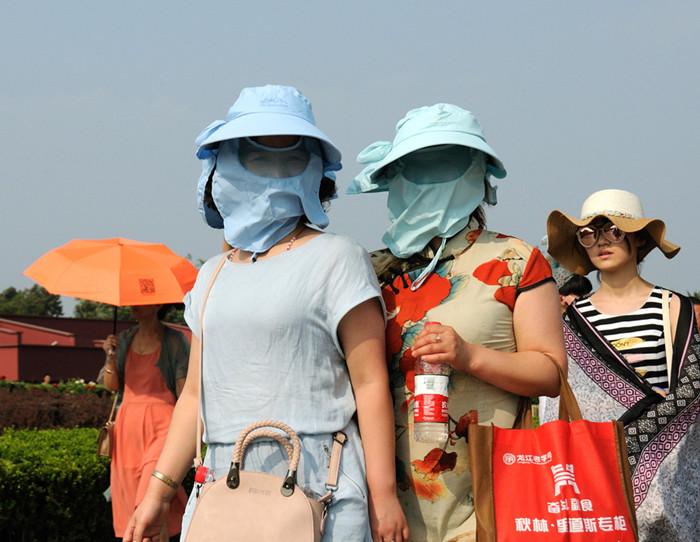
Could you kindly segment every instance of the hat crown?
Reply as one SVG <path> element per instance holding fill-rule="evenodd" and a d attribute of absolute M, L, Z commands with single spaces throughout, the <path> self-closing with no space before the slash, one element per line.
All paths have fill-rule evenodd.
<path fill-rule="evenodd" d="M 282 85 L 266 85 L 261 87 L 248 87 L 243 89 L 239 97 L 229 110 L 227 116 L 229 122 L 237 118 L 250 114 L 265 113 L 291 115 L 301 118 L 315 126 L 315 121 L 309 100 L 296 88 Z"/>
<path fill-rule="evenodd" d="M 644 218 L 644 214 L 642 204 L 639 198 L 630 192 L 616 189 L 608 189 L 596 192 L 591 195 L 584 201 L 581 211 L 581 219 L 585 220 L 598 215 L 613 216 L 618 216 L 627 218 L 638 219 Z"/>
<path fill-rule="evenodd" d="M 439 103 L 431 106 L 426 106 L 409 111 L 404 118 L 397 123 L 394 146 L 414 136 L 432 132 L 459 132 L 468 134 L 484 140 L 482 127 L 474 115 L 470 112 L 452 104 Z"/>

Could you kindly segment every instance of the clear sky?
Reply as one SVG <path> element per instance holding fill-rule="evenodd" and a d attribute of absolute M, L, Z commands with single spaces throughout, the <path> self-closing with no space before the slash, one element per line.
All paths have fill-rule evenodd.
<path fill-rule="evenodd" d="M 586 196 L 602 188 L 624 188 L 641 196 L 647 216 L 665 219 L 668 239 L 683 248 L 673 261 L 654 250 L 641 270 L 645 279 L 682 292 L 700 290 L 697 205 L 700 200 L 700 3 L 688 1 L 543 1 L 521 2 L 450 0 L 437 2 L 399 1 L 249 1 L 49 2 L 0 0 L 0 179 L 3 185 L 0 200 L 0 288 L 28 288 L 34 283 L 21 272 L 44 253 L 75 238 L 121 237 L 165 244 L 180 254 L 203 260 L 220 250 L 222 232 L 207 227 L 197 211 L 195 191 L 200 168 L 193 139 L 210 122 L 223 118 L 243 87 L 273 83 L 296 85 L 311 100 L 318 125 L 342 150 L 344 167 L 338 176 L 341 196 L 331 204 L 329 231 L 352 235 L 369 250 L 378 248 L 387 225 L 384 195 L 344 196 L 348 183 L 361 170 L 355 155 L 374 140 L 393 140 L 396 122 L 411 108 L 447 101 L 474 112 L 484 128 L 487 140 L 504 161 L 509 176 L 499 181 L 498 206 L 487 210 L 489 227 L 536 244 L 545 233 L 546 215 L 555 208 L 576 216 Z M 72 303 L 64 298 L 64 313 L 72 313 Z"/>

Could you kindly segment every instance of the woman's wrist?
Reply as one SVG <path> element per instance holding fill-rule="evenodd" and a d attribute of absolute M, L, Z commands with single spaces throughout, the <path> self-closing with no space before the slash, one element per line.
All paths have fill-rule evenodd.
<path fill-rule="evenodd" d="M 175 495 L 177 490 L 176 490 L 165 484 L 162 481 L 151 476 L 151 480 L 145 495 L 144 496 L 144 501 L 148 498 L 164 503 L 169 503 Z"/>

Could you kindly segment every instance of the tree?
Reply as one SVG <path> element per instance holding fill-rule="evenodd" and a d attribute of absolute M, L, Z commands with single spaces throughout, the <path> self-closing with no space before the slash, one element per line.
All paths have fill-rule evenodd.
<path fill-rule="evenodd" d="M 0 295 L 0 314 L 7 315 L 42 316 L 59 317 L 63 315 L 62 303 L 58 295 L 51 294 L 45 289 L 37 284 L 29 288 L 20 291 L 13 287 L 6 288 Z"/>
<path fill-rule="evenodd" d="M 75 318 L 112 320 L 114 317 L 114 306 L 87 300 L 80 300 L 75 306 L 73 315 Z M 184 315 L 184 309 L 182 304 L 166 305 L 167 309 L 163 321 L 171 323 L 181 324 L 185 324 Z M 132 320 L 131 313 L 129 306 L 117 307 L 117 320 Z"/>
<path fill-rule="evenodd" d="M 114 306 L 93 301 L 82 299 L 76 305 L 73 314 L 74 318 L 87 319 L 92 319 L 113 320 L 114 316 Z M 129 307 L 117 307 L 117 320 L 131 320 L 131 312 Z"/>

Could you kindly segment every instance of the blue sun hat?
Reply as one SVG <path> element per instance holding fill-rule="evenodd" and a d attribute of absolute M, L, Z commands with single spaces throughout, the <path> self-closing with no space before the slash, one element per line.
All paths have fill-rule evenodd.
<path fill-rule="evenodd" d="M 487 144 L 480 124 L 472 113 L 452 104 L 440 103 L 430 106 L 426 106 L 409 111 L 404 118 L 397 123 L 394 142 L 379 141 L 370 145 L 358 155 L 357 161 L 367 165 L 351 183 L 347 191 L 348 194 L 388 191 L 391 178 L 393 177 L 391 164 L 410 153 L 423 148 L 440 145 L 459 145 L 474 148 L 485 153 L 487 160 L 487 173 L 499 179 L 507 175 L 501 160 L 492 148 Z"/>
<path fill-rule="evenodd" d="M 196 144 L 203 150 L 211 150 L 216 148 L 221 141 L 245 137 L 288 135 L 309 136 L 319 140 L 324 152 L 323 160 L 330 165 L 338 165 L 333 170 L 340 170 L 341 152 L 322 131 L 317 128 L 309 100 L 296 87 L 277 85 L 266 85 L 266 86 L 244 88 L 239 97 L 229 110 L 225 121 L 217 120 L 210 125 L 197 137 Z"/>
<path fill-rule="evenodd" d="M 195 143 L 198 147 L 197 156 L 202 162 L 202 171 L 199 178 L 197 190 L 198 207 L 206 223 L 213 228 L 224 229 L 224 220 L 215 210 L 210 208 L 204 203 L 206 187 L 210 176 L 215 168 L 220 145 L 223 141 L 247 137 L 285 135 L 294 135 L 310 137 L 318 140 L 322 152 L 323 176 L 335 179 L 335 172 L 342 168 L 340 151 L 324 133 L 316 127 L 311 105 L 308 99 L 295 87 L 279 85 L 267 85 L 265 86 L 244 88 L 236 101 L 229 109 L 226 120 L 217 120 L 210 124 L 197 136 Z"/>

